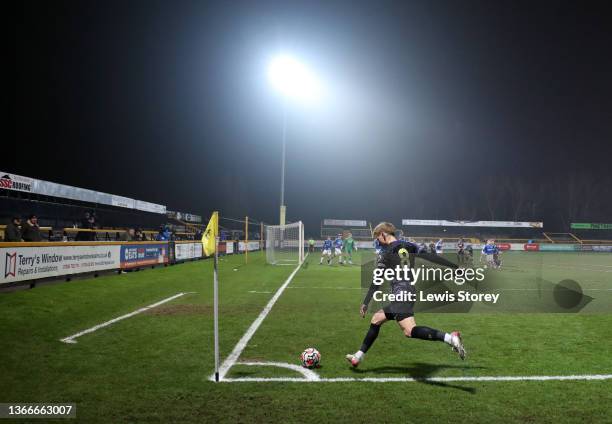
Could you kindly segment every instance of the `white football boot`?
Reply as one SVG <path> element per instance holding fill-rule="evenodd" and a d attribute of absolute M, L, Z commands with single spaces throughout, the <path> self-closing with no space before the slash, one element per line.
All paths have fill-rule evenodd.
<path fill-rule="evenodd" d="M 455 331 L 451 333 L 451 342 L 452 350 L 458 353 L 461 359 L 464 360 L 466 356 L 466 351 L 463 345 L 460 332 L 456 331 Z"/>
<path fill-rule="evenodd" d="M 358 366 L 361 361 L 356 355 L 352 354 L 347 354 L 345 358 L 351 365 L 354 368 L 358 367 Z"/>

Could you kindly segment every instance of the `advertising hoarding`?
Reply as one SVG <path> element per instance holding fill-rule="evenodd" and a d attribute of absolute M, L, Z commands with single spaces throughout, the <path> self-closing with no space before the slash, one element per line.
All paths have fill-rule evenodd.
<path fill-rule="evenodd" d="M 179 261 L 200 258 L 203 256 L 202 242 L 198 242 L 184 243 L 176 242 L 174 246 L 175 250 L 175 260 Z"/>
<path fill-rule="evenodd" d="M 149 243 L 143 244 L 139 243 L 137 244 L 126 244 L 120 246 L 121 250 L 120 258 L 121 262 L 120 266 L 122 269 L 126 269 L 145 266 L 150 266 L 168 263 L 168 243 Z"/>
<path fill-rule="evenodd" d="M 120 245 L 73 245 L 67 246 L 55 245 L 43 246 L 5 247 L 0 248 L 1 265 L 0 276 L 0 284 L 80 273 L 114 269 L 118 269 L 120 265 Z"/>

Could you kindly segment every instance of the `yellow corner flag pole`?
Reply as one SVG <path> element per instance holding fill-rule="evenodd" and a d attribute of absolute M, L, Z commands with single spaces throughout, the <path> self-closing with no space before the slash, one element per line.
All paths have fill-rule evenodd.
<path fill-rule="evenodd" d="M 218 318 L 218 250 L 219 236 L 218 225 L 219 219 L 217 210 L 212 215 L 204 233 L 203 232 L 202 240 L 203 250 L 207 257 L 214 253 L 213 295 L 214 317 L 214 344 L 215 366 L 215 381 L 219 383 L 219 341 Z"/>

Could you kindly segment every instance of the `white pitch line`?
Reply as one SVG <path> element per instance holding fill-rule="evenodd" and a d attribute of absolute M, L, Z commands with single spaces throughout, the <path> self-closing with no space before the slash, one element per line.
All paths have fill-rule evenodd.
<path fill-rule="evenodd" d="M 591 267 L 599 267 L 612 268 L 612 265 L 594 264 L 580 264 L 580 266 Z M 567 266 L 564 264 L 550 264 L 547 266 Z"/>
<path fill-rule="evenodd" d="M 292 286 L 287 288 L 292 290 L 295 289 L 305 289 L 328 290 L 362 290 L 362 287 L 313 287 Z M 542 291 L 551 292 L 555 289 L 549 289 L 527 288 L 502 288 L 500 289 L 493 289 L 500 291 Z M 582 291 L 612 291 L 612 289 L 582 289 Z M 248 293 L 271 293 L 269 292 L 259 292 L 251 291 Z"/>
<path fill-rule="evenodd" d="M 238 382 L 289 382 L 312 383 L 361 382 L 383 383 L 392 382 L 491 382 L 514 381 L 568 381 L 583 380 L 587 381 L 600 380 L 612 380 L 612 374 L 596 374 L 594 375 L 569 375 L 547 376 L 501 376 L 445 377 L 415 378 L 405 377 L 392 377 L 384 378 L 368 377 L 360 378 L 348 377 L 312 379 L 285 377 L 252 377 L 230 378 L 221 381 L 229 383 Z"/>
<path fill-rule="evenodd" d="M 137 310 L 113 319 L 97 325 L 62 339 L 59 341 L 70 344 L 75 344 L 77 343 L 74 339 L 93 332 L 117 322 L 133 316 L 151 309 L 182 296 L 186 294 L 196 293 L 194 292 L 182 292 L 168 298 L 162 300 L 158 302 L 144 307 Z"/>
<path fill-rule="evenodd" d="M 222 381 L 229 370 L 236 362 L 250 340 L 270 311 L 278 299 L 284 291 L 305 261 L 297 266 L 282 285 L 276 292 L 262 311 L 238 342 L 228 357 L 224 360 L 219 369 L 219 381 Z M 213 381 L 216 379 L 214 373 L 209 379 Z"/>
<path fill-rule="evenodd" d="M 271 366 L 289 369 L 293 371 L 297 372 L 303 375 L 304 379 L 311 381 L 321 380 L 318 374 L 312 370 L 303 367 L 298 365 L 280 362 L 240 362 L 236 362 L 236 365 L 259 366 Z"/>
<path fill-rule="evenodd" d="M 514 269 L 518 266 L 524 267 L 527 265 L 537 269 L 541 269 L 543 267 L 561 268 L 566 269 L 577 271 L 581 271 L 598 272 L 608 273 L 612 272 L 612 270 L 604 270 L 588 268 L 589 267 L 597 267 L 612 268 L 612 266 L 607 265 L 591 264 L 581 264 L 577 265 L 561 264 L 544 264 L 536 262 L 515 262 L 511 261 L 513 262 L 508 263 L 506 267 Z"/>
<path fill-rule="evenodd" d="M 506 291 L 541 291 L 552 292 L 556 289 L 532 288 L 498 288 L 500 289 L 495 289 L 493 290 Z M 586 288 L 581 290 L 586 291 L 612 291 L 612 288 L 606 289 L 608 288 Z"/>
<path fill-rule="evenodd" d="M 362 288 L 360 287 L 325 287 L 305 286 L 292 286 L 287 288 L 292 289 L 322 289 L 341 290 L 362 290 Z"/>

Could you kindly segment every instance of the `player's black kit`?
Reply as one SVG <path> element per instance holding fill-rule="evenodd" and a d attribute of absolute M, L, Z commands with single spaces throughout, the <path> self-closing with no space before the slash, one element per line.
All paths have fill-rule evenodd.
<path fill-rule="evenodd" d="M 432 241 L 429 245 L 429 252 L 433 254 L 436 254 L 435 244 Z"/>
<path fill-rule="evenodd" d="M 458 260 L 460 264 L 465 262 L 465 256 L 464 243 L 463 241 L 459 241 L 457 245 L 457 254 Z"/>
<path fill-rule="evenodd" d="M 468 245 L 465 250 L 466 251 L 465 256 L 465 264 L 470 266 L 473 265 L 473 249 L 471 245 Z"/>
<path fill-rule="evenodd" d="M 434 263 L 457 269 L 457 265 L 449 261 L 438 255 L 429 253 L 425 250 L 420 250 L 417 244 L 405 241 L 398 240 L 390 244 L 383 250 L 378 258 L 376 267 L 380 269 L 395 269 L 409 263 L 410 269 L 414 268 L 415 258 L 418 257 Z M 414 316 L 414 301 L 407 301 L 402 301 L 392 302 L 386 305 L 383 310 L 387 319 L 392 320 L 401 321 L 406 318 Z M 411 270 L 407 279 L 394 280 L 390 281 L 390 293 L 396 295 L 404 293 L 416 293 L 415 285 L 410 284 L 413 280 Z M 380 290 L 380 286 L 372 283 L 364 299 L 363 304 L 368 305 L 372 298 L 375 291 Z"/>

